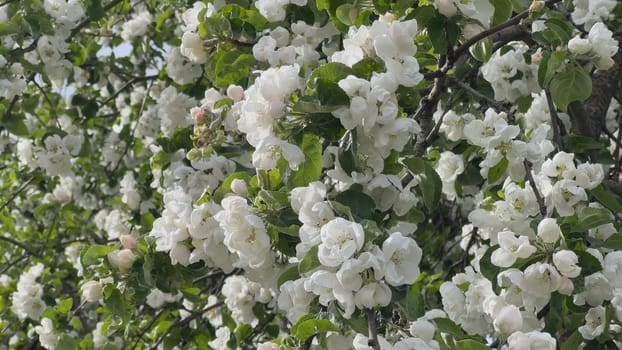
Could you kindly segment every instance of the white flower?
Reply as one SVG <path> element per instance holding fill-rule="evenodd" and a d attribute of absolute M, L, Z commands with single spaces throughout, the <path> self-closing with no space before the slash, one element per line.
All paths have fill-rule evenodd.
<path fill-rule="evenodd" d="M 579 25 L 584 25 L 586 30 L 589 30 L 594 24 L 605 20 L 609 20 L 613 14 L 613 10 L 617 4 L 617 0 L 573 0 L 574 9 L 571 15 L 573 22 Z"/>
<path fill-rule="evenodd" d="M 592 50 L 592 46 L 589 40 L 587 39 L 583 39 L 579 36 L 574 36 L 568 43 L 568 48 L 570 52 L 577 55 L 581 55 L 586 54 Z"/>
<path fill-rule="evenodd" d="M 305 160 L 305 156 L 298 146 L 290 144 L 289 142 L 279 139 L 275 137 L 269 136 L 260 141 L 253 155 L 253 164 L 257 169 L 268 170 L 275 168 L 281 156 L 288 162 L 289 166 L 292 170 L 297 170 L 299 165 Z"/>
<path fill-rule="evenodd" d="M 454 0 L 454 4 L 457 6 L 460 11 L 464 16 L 478 20 L 483 26 L 487 28 L 490 26 L 490 22 L 495 11 L 494 7 L 489 0 Z"/>
<path fill-rule="evenodd" d="M 390 303 L 392 294 L 390 288 L 386 284 L 382 283 L 378 283 L 374 282 L 374 283 L 367 284 L 360 289 L 355 295 L 354 300 L 355 303 L 358 308 L 373 308 L 377 306 L 386 306 Z"/>
<path fill-rule="evenodd" d="M 578 328 L 579 333 L 580 332 L 584 339 L 590 340 L 595 338 L 603 333 L 606 319 L 605 310 L 604 306 L 597 306 L 589 310 L 585 316 L 586 324 Z"/>
<path fill-rule="evenodd" d="M 147 28 L 153 19 L 152 15 L 147 11 L 143 11 L 139 13 L 134 18 L 124 23 L 122 32 L 121 33 L 121 37 L 125 40 L 129 40 L 133 38 L 143 36 L 147 32 Z"/>
<path fill-rule="evenodd" d="M 613 33 L 608 29 L 604 23 L 598 22 L 592 26 L 590 30 L 588 35 L 588 39 L 592 46 L 592 50 L 597 56 L 602 57 L 610 57 L 616 54 L 618 50 L 618 43 L 613 37 Z"/>
<path fill-rule="evenodd" d="M 186 32 L 191 31 L 195 31 L 200 23 L 198 16 L 200 12 L 206 8 L 206 4 L 202 2 L 194 2 L 192 7 L 183 12 L 182 16 L 181 16 L 184 23 L 182 26 L 182 30 Z"/>
<path fill-rule="evenodd" d="M 575 214 L 575 205 L 583 201 L 587 201 L 588 198 L 584 188 L 580 187 L 575 180 L 562 179 L 554 184 L 549 194 L 546 199 L 549 202 L 554 206 L 558 214 L 563 217 L 570 216 Z"/>
<path fill-rule="evenodd" d="M 212 340 L 208 343 L 210 347 L 216 350 L 227 350 L 230 348 L 227 344 L 230 338 L 231 332 L 229 328 L 224 326 L 219 328 L 216 331 L 216 338 Z"/>
<path fill-rule="evenodd" d="M 255 2 L 255 7 L 259 10 L 260 14 L 271 22 L 276 22 L 284 20 L 286 13 L 284 8 L 289 2 L 289 0 L 259 0 Z"/>
<path fill-rule="evenodd" d="M 338 217 L 325 224 L 320 230 L 320 234 L 321 242 L 318 248 L 318 256 L 320 263 L 326 266 L 333 267 L 339 266 L 345 261 L 350 258 L 363 247 L 365 237 L 363 228 L 360 224 Z"/>
<path fill-rule="evenodd" d="M 546 243 L 555 243 L 560 237 L 562 232 L 560 227 L 554 218 L 543 218 L 538 225 L 537 229 L 537 233 L 540 238 Z"/>
<path fill-rule="evenodd" d="M 579 276 L 581 272 L 581 267 L 577 266 L 578 261 L 578 257 L 573 251 L 569 250 L 562 250 L 557 252 L 553 256 L 553 262 L 561 274 L 565 276 L 570 278 L 574 278 Z"/>
<path fill-rule="evenodd" d="M 403 236 L 400 232 L 393 232 L 383 243 L 382 249 L 386 262 L 385 279 L 390 285 L 395 286 L 414 283 L 420 275 L 419 265 L 422 255 L 422 251 L 415 241 L 411 238 Z"/>
<path fill-rule="evenodd" d="M 247 203 L 245 198 L 233 195 L 223 199 L 221 203 L 223 210 L 215 214 L 214 217 L 224 231 L 225 235 L 224 239 L 224 243 L 231 252 L 237 254 L 240 260 L 239 265 L 243 266 L 247 265 L 253 268 L 258 268 L 264 264 L 270 257 L 270 252 L 271 242 L 264 224 L 260 217 L 254 214 L 251 208 Z"/>
<path fill-rule="evenodd" d="M 447 17 L 451 17 L 455 15 L 458 11 L 455 5 L 454 4 L 453 0 L 434 0 L 434 5 L 438 10 L 441 14 Z"/>
<path fill-rule="evenodd" d="M 593 189 L 601 183 L 604 178 L 604 173 L 602 165 L 598 164 L 594 164 L 582 163 L 577 168 L 575 174 L 576 181 L 578 185 L 585 189 Z"/>
<path fill-rule="evenodd" d="M 613 288 L 622 289 L 622 251 L 618 250 L 609 253 L 605 256 L 603 264 L 602 264 L 604 268 L 603 273 L 607 278 L 611 284 Z"/>
<path fill-rule="evenodd" d="M 257 346 L 257 350 L 279 350 L 279 345 L 273 342 L 265 342 L 263 343 L 262 343 Z"/>
<path fill-rule="evenodd" d="M 523 320 L 520 309 L 514 305 L 510 304 L 505 306 L 500 310 L 495 318 L 493 323 L 496 331 L 504 335 L 508 335 L 513 333 L 521 329 L 523 325 Z"/>
<path fill-rule="evenodd" d="M 38 334 L 39 339 L 39 343 L 46 349 L 54 350 L 58 341 L 58 335 L 54 331 L 54 326 L 52 320 L 46 317 L 41 319 L 41 325 L 34 327 L 35 332 Z"/>
<path fill-rule="evenodd" d="M 526 333 L 519 331 L 517 331 L 508 337 L 507 342 L 510 350 L 525 350 L 529 349 L 546 350 L 556 350 L 556 340 L 548 333 L 533 331 Z"/>
<path fill-rule="evenodd" d="M 196 63 L 201 64 L 205 63 L 207 59 L 207 54 L 203 46 L 203 42 L 199 35 L 195 33 L 191 32 L 185 32 L 182 37 L 182 41 L 180 49 L 181 54 L 185 56 L 192 61 Z"/>
<path fill-rule="evenodd" d="M 550 294 L 558 289 L 561 281 L 561 277 L 555 268 L 549 264 L 545 263 L 537 262 L 524 269 L 523 279 L 520 284 L 521 289 L 533 295 L 550 298 Z"/>
<path fill-rule="evenodd" d="M 304 278 L 291 281 L 287 281 L 280 286 L 280 294 L 278 298 L 278 307 L 285 312 L 288 320 L 294 325 L 300 317 L 308 313 L 309 306 L 314 296 L 304 289 Z"/>
<path fill-rule="evenodd" d="M 519 258 L 523 259 L 527 258 L 536 252 L 536 248 L 530 244 L 528 237 L 522 235 L 516 238 L 514 232 L 506 231 L 499 232 L 498 237 L 500 248 L 496 249 L 491 256 L 491 261 L 494 265 L 502 267 L 509 267 Z"/>
<path fill-rule="evenodd" d="M 90 302 L 97 302 L 103 298 L 103 286 L 101 282 L 95 281 L 88 281 L 82 285 L 81 290 L 82 288 L 82 297 L 85 301 Z"/>
<path fill-rule="evenodd" d="M 586 277 L 584 283 L 585 287 L 585 291 L 579 295 L 575 295 L 575 304 L 581 305 L 585 302 L 592 306 L 597 306 L 602 304 L 605 300 L 609 300 L 613 298 L 613 289 L 607 277 L 602 272 L 597 272 Z"/>

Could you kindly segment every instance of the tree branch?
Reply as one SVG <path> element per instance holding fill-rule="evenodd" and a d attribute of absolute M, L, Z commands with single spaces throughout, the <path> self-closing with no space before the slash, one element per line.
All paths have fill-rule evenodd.
<path fill-rule="evenodd" d="M 561 122 L 560 124 L 560 119 L 558 115 L 557 110 L 553 102 L 551 94 L 547 89 L 545 92 L 548 106 L 551 119 L 551 123 L 553 131 L 554 139 L 557 149 L 560 150 L 562 145 L 561 141 L 560 130 Z"/>
<path fill-rule="evenodd" d="M 511 18 L 505 22 L 491 28 L 483 31 L 472 37 L 465 42 L 455 50 L 452 58 L 456 58 L 467 52 L 470 47 L 479 41 L 488 37 L 505 29 L 519 24 L 521 20 L 529 16 L 529 8 Z M 562 0 L 547 0 L 545 4 L 546 6 L 550 6 Z"/>

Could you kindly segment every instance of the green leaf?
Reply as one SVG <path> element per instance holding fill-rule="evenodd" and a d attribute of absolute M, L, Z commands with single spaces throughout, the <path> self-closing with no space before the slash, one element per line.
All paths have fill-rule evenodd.
<path fill-rule="evenodd" d="M 88 15 L 91 19 L 92 21 L 96 21 L 104 17 L 105 13 L 105 11 L 102 5 L 101 0 L 86 0 L 85 3 L 86 11 Z"/>
<path fill-rule="evenodd" d="M 492 184 L 493 183 L 497 182 L 506 172 L 509 163 L 507 159 L 508 158 L 503 157 L 496 165 L 489 169 L 488 174 L 488 182 Z"/>
<path fill-rule="evenodd" d="M 299 269 L 299 265 L 295 265 L 285 270 L 279 277 L 277 284 L 279 287 L 284 283 L 291 280 L 295 280 L 299 278 L 300 276 Z"/>
<path fill-rule="evenodd" d="M 290 179 L 293 186 L 298 187 L 306 186 L 311 182 L 316 181 L 320 177 L 322 169 L 322 146 L 318 136 L 311 134 L 304 134 L 301 148 L 305 156 L 305 161 L 299 165 L 299 169 L 293 173 Z"/>
<path fill-rule="evenodd" d="M 326 79 L 317 79 L 315 82 L 314 94 L 318 99 L 321 105 L 328 106 L 346 106 L 350 104 L 350 99 L 346 93 L 339 87 L 337 83 Z"/>
<path fill-rule="evenodd" d="M 120 317 L 125 319 L 125 306 L 122 294 L 116 287 L 112 287 L 109 295 L 104 297 L 106 307 L 112 314 Z"/>
<path fill-rule="evenodd" d="M 590 275 L 594 273 L 602 271 L 603 267 L 598 259 L 589 253 L 585 251 L 575 251 L 578 257 L 578 264 L 581 268 L 581 274 L 585 276 Z"/>
<path fill-rule="evenodd" d="M 618 197 L 615 193 L 608 191 L 602 184 L 589 191 L 599 202 L 609 209 L 615 212 L 622 213 L 622 203 L 619 196 Z"/>
<path fill-rule="evenodd" d="M 315 69 L 311 74 L 308 79 L 307 86 L 312 89 L 316 88 L 316 83 L 317 79 L 321 79 L 332 82 L 336 83 L 350 75 L 354 74 L 353 70 L 348 66 L 342 63 L 334 62 L 330 62 L 332 63 L 325 64 Z"/>
<path fill-rule="evenodd" d="M 308 272 L 320 266 L 321 264 L 318 257 L 318 246 L 314 246 L 308 251 L 302 261 L 298 265 L 298 272 L 301 274 Z"/>
<path fill-rule="evenodd" d="M 550 18 L 545 21 L 545 26 L 553 32 L 558 39 L 560 45 L 564 44 L 565 45 L 571 38 L 574 30 L 573 26 L 566 22 L 557 18 Z"/>
<path fill-rule="evenodd" d="M 568 134 L 563 137 L 562 141 L 564 148 L 570 152 L 577 153 L 584 153 L 588 150 L 598 150 L 606 147 L 600 142 L 590 137 L 578 135 Z"/>
<path fill-rule="evenodd" d="M 583 340 L 583 338 L 581 334 L 578 330 L 575 330 L 571 335 L 571 336 L 567 338 L 561 347 L 561 350 L 574 350 L 578 349 Z"/>
<path fill-rule="evenodd" d="M 67 334 L 62 334 L 59 339 L 57 344 L 55 348 L 58 350 L 73 350 L 78 349 L 80 348 L 78 344 L 78 338 L 71 336 Z"/>
<path fill-rule="evenodd" d="M 397 304 L 404 313 L 408 321 L 413 321 L 417 319 L 422 316 L 425 312 L 425 304 L 423 296 L 423 291 L 420 283 L 416 283 L 409 287 L 403 298 L 399 299 L 397 302 Z"/>
<path fill-rule="evenodd" d="M 60 300 L 62 301 L 56 307 L 58 312 L 61 313 L 65 313 L 70 311 L 73 305 L 73 299 L 70 297 Z"/>
<path fill-rule="evenodd" d="M 253 332 L 253 328 L 251 325 L 247 324 L 241 324 L 236 328 L 234 333 L 235 335 L 236 340 L 240 343 L 244 342 L 252 333 Z"/>
<path fill-rule="evenodd" d="M 365 219 L 360 222 L 363 227 L 365 234 L 365 242 L 373 242 L 381 244 L 382 240 L 385 236 L 380 228 L 376 222 L 372 220 Z"/>
<path fill-rule="evenodd" d="M 15 114 L 11 114 L 11 115 L 3 117 L 1 125 L 5 127 L 8 131 L 17 136 L 29 137 L 29 131 L 26 125 L 23 120 L 23 116 L 16 116 Z M 4 115 L 4 111 L 2 111 L 2 115 Z"/>
<path fill-rule="evenodd" d="M 464 337 L 464 333 L 458 325 L 448 318 L 437 318 L 431 321 L 436 325 L 437 330 L 442 333 L 446 333 L 454 337 L 459 339 Z"/>
<path fill-rule="evenodd" d="M 349 207 L 354 215 L 360 218 L 370 219 L 372 216 L 376 206 L 374 201 L 371 197 L 366 194 L 362 192 L 362 189 L 360 185 L 353 185 L 351 188 L 345 191 L 338 194 L 335 199 L 338 202 Z"/>
<path fill-rule="evenodd" d="M 155 169 L 164 169 L 169 166 L 171 159 L 172 161 L 172 156 L 168 153 L 164 151 L 160 151 L 154 155 L 151 161 L 152 168 Z"/>
<path fill-rule="evenodd" d="M 322 105 L 319 99 L 316 99 L 310 96 L 305 96 L 294 104 L 293 109 L 294 111 L 302 113 L 324 113 L 331 112 L 341 107 L 342 106 L 336 105 Z"/>
<path fill-rule="evenodd" d="M 606 248 L 616 250 L 622 250 L 622 234 L 620 233 L 616 233 L 611 236 L 604 242 L 603 247 Z"/>
<path fill-rule="evenodd" d="M 581 210 L 578 216 L 578 225 L 579 223 L 578 231 L 573 232 L 579 232 L 602 225 L 612 222 L 611 214 L 608 210 L 603 208 L 598 208 L 586 207 Z"/>
<path fill-rule="evenodd" d="M 279 191 L 262 190 L 258 193 L 257 200 L 263 201 L 268 209 L 272 211 L 279 211 L 288 208 L 290 204 L 289 197 L 288 193 Z"/>
<path fill-rule="evenodd" d="M 82 260 L 82 264 L 85 266 L 96 264 L 99 262 L 98 259 L 105 256 L 118 248 L 114 246 L 100 245 L 90 245 L 83 254 L 81 258 Z"/>
<path fill-rule="evenodd" d="M 495 11 L 493 17 L 491 26 L 494 26 L 504 22 L 511 17 L 513 9 L 512 5 L 511 0 L 496 0 L 491 2 L 495 8 Z"/>
<path fill-rule="evenodd" d="M 456 349 L 459 350 L 489 350 L 492 349 L 488 346 L 480 342 L 476 341 L 472 339 L 465 339 L 456 342 Z"/>
<path fill-rule="evenodd" d="M 480 40 L 469 48 L 471 55 L 476 59 L 481 62 L 487 62 L 490 58 L 492 54 L 493 46 L 492 38 L 488 37 L 487 38 Z"/>
<path fill-rule="evenodd" d="M 336 17 L 344 24 L 349 26 L 354 24 L 359 12 L 358 8 L 351 4 L 343 4 L 337 8 L 336 13 Z"/>
<path fill-rule="evenodd" d="M 435 210 L 440 203 L 442 187 L 442 182 L 439 176 L 429 163 L 429 162 L 421 158 L 416 158 L 412 157 L 403 159 L 402 162 L 415 174 L 420 176 L 420 182 L 418 186 L 421 192 L 425 206 L 431 210 Z"/>
<path fill-rule="evenodd" d="M 330 321 L 325 319 L 315 320 L 317 319 L 308 319 L 310 320 L 305 320 L 297 322 L 291 329 L 291 334 L 295 336 L 304 342 L 309 338 L 317 334 L 318 335 L 323 334 L 329 331 L 340 332 L 340 329 L 334 324 Z"/>
<path fill-rule="evenodd" d="M 483 256 L 480 260 L 480 272 L 488 279 L 492 282 L 493 286 L 496 286 L 497 282 L 497 275 L 500 273 L 501 269 L 497 266 L 491 263 L 491 254 L 499 247 L 493 246 L 494 247 L 489 247 Z"/>
<path fill-rule="evenodd" d="M 352 130 L 348 130 L 340 140 L 339 145 L 337 156 L 339 164 L 346 174 L 351 175 L 352 172 L 359 170 L 357 158 L 357 135 L 356 128 Z"/>
<path fill-rule="evenodd" d="M 538 79 L 539 85 L 543 88 L 548 88 L 551 80 L 560 69 L 563 68 L 567 55 L 567 51 L 556 51 L 550 52 L 546 51 L 543 55 L 538 67 Z"/>
<path fill-rule="evenodd" d="M 563 302 L 564 296 L 557 292 L 553 292 L 551 296 L 549 303 L 549 311 L 545 317 L 545 328 L 544 330 L 551 334 L 555 334 L 558 330 L 562 328 L 563 312 Z"/>
<path fill-rule="evenodd" d="M 567 111 L 568 104 L 575 101 L 584 101 L 591 95 L 592 89 L 592 81 L 589 75 L 581 66 L 574 64 L 569 64 L 564 71 L 554 75 L 550 82 L 550 90 L 553 100 L 559 109 L 565 112 Z"/>
<path fill-rule="evenodd" d="M 352 68 L 353 74 L 360 78 L 368 80 L 371 78 L 374 72 L 384 71 L 384 66 L 375 59 L 370 57 L 366 57 L 361 60 L 353 65 Z"/>

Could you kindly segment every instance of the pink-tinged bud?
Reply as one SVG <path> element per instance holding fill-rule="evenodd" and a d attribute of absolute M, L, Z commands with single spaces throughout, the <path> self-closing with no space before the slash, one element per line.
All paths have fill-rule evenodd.
<path fill-rule="evenodd" d="M 531 14 L 535 14 L 539 13 L 543 10 L 545 5 L 545 1 L 535 0 L 533 0 L 529 8 L 529 13 Z"/>
<path fill-rule="evenodd" d="M 537 64 L 538 64 L 541 62 L 542 58 L 543 57 L 542 52 L 538 51 L 531 55 L 531 59 L 532 63 Z"/>
<path fill-rule="evenodd" d="M 131 235 L 121 235 L 120 237 L 120 241 L 124 249 L 132 249 L 136 248 L 136 238 Z"/>
<path fill-rule="evenodd" d="M 599 57 L 595 62 L 596 67 L 600 70 L 607 70 L 611 69 L 614 66 L 615 62 L 611 57 Z"/>
<path fill-rule="evenodd" d="M 122 250 L 117 250 L 110 253 L 107 256 L 109 262 L 113 267 L 118 268 L 122 272 L 127 272 L 131 269 L 136 258 L 133 253 L 130 249 L 124 249 Z"/>

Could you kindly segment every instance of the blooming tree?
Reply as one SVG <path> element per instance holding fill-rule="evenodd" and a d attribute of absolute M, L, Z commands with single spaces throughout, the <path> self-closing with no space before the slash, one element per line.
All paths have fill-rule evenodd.
<path fill-rule="evenodd" d="M 413 349 L 614 349 L 622 346 L 622 107 L 622 50 L 622 4 L 614 0 L 229 0 L 7 0 L 0 2 L 0 314 L 0 349 Z"/>

